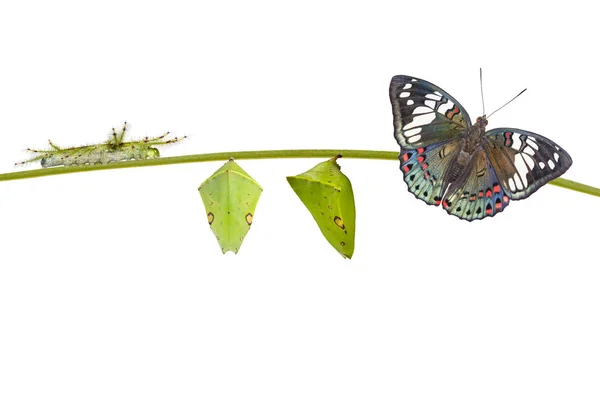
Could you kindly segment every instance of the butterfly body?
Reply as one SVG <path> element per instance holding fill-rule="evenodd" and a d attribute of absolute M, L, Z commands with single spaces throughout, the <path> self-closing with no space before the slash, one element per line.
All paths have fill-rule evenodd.
<path fill-rule="evenodd" d="M 487 124 L 485 117 L 479 117 L 475 125 L 472 126 L 461 135 L 460 144 L 459 148 L 454 159 L 449 161 L 449 167 L 441 185 L 445 197 L 452 192 L 451 187 L 459 187 L 463 185 L 464 181 L 468 176 L 468 172 L 473 168 L 474 158 L 477 152 L 482 151 L 482 143 L 485 139 L 485 127 Z M 444 190 L 449 187 L 451 190 Z"/>
<path fill-rule="evenodd" d="M 487 122 L 486 115 L 479 117 L 473 125 L 466 111 L 454 98 L 440 88 L 426 81 L 408 76 L 394 76 L 390 85 L 390 96 L 394 117 L 395 137 L 401 147 L 400 166 L 409 190 L 418 198 L 431 205 L 441 205 L 450 214 L 469 221 L 495 215 L 505 209 L 511 199 L 526 198 L 548 181 L 557 177 L 566 171 L 573 162 L 568 153 L 547 138 L 524 130 L 509 128 L 499 128 L 486 131 Z"/>

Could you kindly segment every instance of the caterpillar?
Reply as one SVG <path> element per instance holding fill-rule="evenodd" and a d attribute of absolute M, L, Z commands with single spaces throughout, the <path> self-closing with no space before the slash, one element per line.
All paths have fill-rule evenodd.
<path fill-rule="evenodd" d="M 94 145 L 90 145 L 75 147 L 61 148 L 48 139 L 50 149 L 46 150 L 33 149 L 27 148 L 27 151 L 35 154 L 33 157 L 27 160 L 15 163 L 15 165 L 22 165 L 34 162 L 39 161 L 43 168 L 59 166 L 67 166 L 91 164 L 107 164 L 111 162 L 115 162 L 131 160 L 152 159 L 160 157 L 160 151 L 153 146 L 165 145 L 175 143 L 187 138 L 187 136 L 179 137 L 175 137 L 167 139 L 169 132 L 157 137 L 146 137 L 141 140 L 125 142 L 124 138 L 126 134 L 130 129 L 130 125 L 125 122 L 119 133 L 113 127 L 109 138 L 106 142 Z"/>

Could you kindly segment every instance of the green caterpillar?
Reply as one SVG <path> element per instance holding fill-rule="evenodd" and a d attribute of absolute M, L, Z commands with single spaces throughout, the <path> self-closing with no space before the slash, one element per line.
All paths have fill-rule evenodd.
<path fill-rule="evenodd" d="M 113 128 L 110 137 L 106 142 L 95 145 L 89 145 L 77 147 L 61 148 L 49 140 L 50 148 L 49 150 L 26 149 L 36 155 L 28 160 L 15 163 L 15 165 L 20 165 L 40 161 L 41 166 L 45 168 L 59 166 L 68 166 L 90 164 L 106 164 L 121 161 L 159 158 L 160 154 L 159 150 L 152 146 L 166 145 L 178 142 L 186 138 L 186 136 L 180 138 L 176 137 L 170 139 L 166 139 L 168 132 L 161 136 L 151 138 L 146 136 L 143 140 L 125 142 L 123 139 L 130 126 L 125 122 L 120 132 L 118 132 Z"/>

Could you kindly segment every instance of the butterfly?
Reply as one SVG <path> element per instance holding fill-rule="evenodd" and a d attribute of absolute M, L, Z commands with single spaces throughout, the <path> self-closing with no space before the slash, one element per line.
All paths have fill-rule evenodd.
<path fill-rule="evenodd" d="M 563 174 L 572 165 L 572 159 L 566 151 L 550 140 L 538 134 L 519 129 L 507 128 L 498 128 L 486 131 L 488 121 L 486 115 L 477 118 L 474 126 L 464 108 L 449 94 L 437 86 L 424 80 L 404 75 L 392 77 L 389 90 L 393 113 L 394 135 L 401 148 L 399 156 L 401 170 L 410 192 L 428 204 L 442 207 L 450 214 L 469 221 L 495 215 L 503 211 L 511 200 L 520 200 L 528 197 L 547 182 Z"/>

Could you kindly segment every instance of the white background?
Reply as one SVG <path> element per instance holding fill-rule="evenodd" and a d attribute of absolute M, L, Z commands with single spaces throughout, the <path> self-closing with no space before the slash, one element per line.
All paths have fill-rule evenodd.
<path fill-rule="evenodd" d="M 547 185 L 526 201 L 514 202 L 498 216 L 469 224 L 415 199 L 406 189 L 397 161 L 339 160 L 354 186 L 357 211 L 356 253 L 350 262 L 330 247 L 284 178 L 305 171 L 322 159 L 239 161 L 264 188 L 251 230 L 238 255 L 222 255 L 207 224 L 197 188 L 222 162 L 94 172 L 0 183 L 0 398 L 5 399 L 537 399 L 600 398 L 600 277 L 598 255 L 599 198 Z M 599 187 L 598 95 L 600 91 L 597 11 L 592 2 L 571 1 L 558 4 L 526 2 L 352 2 L 96 2 L 3 2 L 0 8 L 0 171 L 14 172 L 13 162 L 27 158 L 25 147 L 44 147 L 49 138 L 65 146 L 100 142 L 125 120 L 131 123 L 133 138 L 168 131 L 191 139 L 161 151 L 163 156 L 239 150 L 311 148 L 396 149 L 387 87 L 393 74 L 413 75 L 436 83 L 460 101 L 473 119 L 481 113 L 478 69 L 483 66 L 488 113 L 527 86 L 528 92 L 490 120 L 490 128 L 504 126 L 526 129 L 548 136 L 569 151 L 575 163 L 563 177 Z"/>

